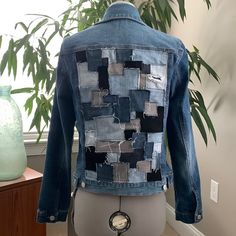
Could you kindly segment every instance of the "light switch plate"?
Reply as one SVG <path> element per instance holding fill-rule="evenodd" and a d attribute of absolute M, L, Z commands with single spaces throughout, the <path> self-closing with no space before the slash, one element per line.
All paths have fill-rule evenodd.
<path fill-rule="evenodd" d="M 218 198 L 219 192 L 218 194 L 219 187 L 219 183 L 215 181 L 212 179 L 211 180 L 211 184 L 210 195 L 210 199 L 217 203 L 218 202 Z"/>

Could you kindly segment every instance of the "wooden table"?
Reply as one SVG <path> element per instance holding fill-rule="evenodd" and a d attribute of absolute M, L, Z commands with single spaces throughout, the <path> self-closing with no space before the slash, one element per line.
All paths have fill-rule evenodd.
<path fill-rule="evenodd" d="M 36 221 L 36 214 L 38 203 L 38 199 L 42 177 L 42 174 L 32 169 L 27 167 L 25 171 L 21 177 L 17 179 L 9 181 L 0 181 L 0 236 L 46 236 L 46 224 L 38 224 Z"/>

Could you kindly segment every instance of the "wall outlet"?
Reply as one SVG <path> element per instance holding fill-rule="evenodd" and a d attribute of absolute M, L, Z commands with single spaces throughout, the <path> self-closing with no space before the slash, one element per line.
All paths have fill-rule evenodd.
<path fill-rule="evenodd" d="M 218 202 L 218 198 L 219 192 L 218 194 L 219 183 L 215 181 L 212 179 L 211 180 L 211 184 L 210 195 L 210 199 L 217 203 Z"/>

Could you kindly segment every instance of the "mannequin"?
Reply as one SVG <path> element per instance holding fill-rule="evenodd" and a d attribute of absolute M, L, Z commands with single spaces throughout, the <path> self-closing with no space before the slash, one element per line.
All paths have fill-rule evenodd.
<path fill-rule="evenodd" d="M 120 196 L 101 194 L 91 193 L 80 187 L 79 187 L 74 197 L 74 214 L 73 219 L 75 232 L 79 236 L 113 236 L 117 235 L 132 236 L 141 236 L 145 235 L 152 236 L 160 236 L 164 231 L 166 220 L 166 200 L 164 192 L 149 196 Z M 119 210 L 126 213 L 130 218 L 131 222 L 130 226 L 126 231 L 119 234 L 117 231 L 113 231 L 109 226 L 109 219 L 112 214 Z M 135 7 L 131 2 L 118 1 L 111 4 L 124 3 L 129 4 Z"/>
<path fill-rule="evenodd" d="M 149 196 L 121 196 L 121 202 L 119 196 L 90 193 L 85 191 L 81 188 L 79 188 L 76 193 L 74 201 L 74 230 L 78 236 L 114 236 L 118 234 L 109 227 L 109 219 L 112 214 L 118 210 L 120 205 L 120 210 L 128 214 L 131 220 L 131 225 L 128 230 L 120 235 L 125 236 L 141 236 L 145 235 L 152 236 L 159 236 L 164 232 L 166 221 L 166 198 L 164 192 Z"/>

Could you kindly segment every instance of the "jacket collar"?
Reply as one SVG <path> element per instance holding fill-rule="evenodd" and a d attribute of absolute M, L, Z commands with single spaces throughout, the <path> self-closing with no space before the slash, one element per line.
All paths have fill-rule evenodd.
<path fill-rule="evenodd" d="M 95 23 L 96 24 L 97 24 L 113 20 L 118 19 L 129 19 L 137 22 L 141 24 L 146 25 L 141 19 L 141 18 L 137 9 L 135 6 L 125 2 L 115 2 L 109 6 L 105 12 L 105 13 L 100 21 Z"/>

